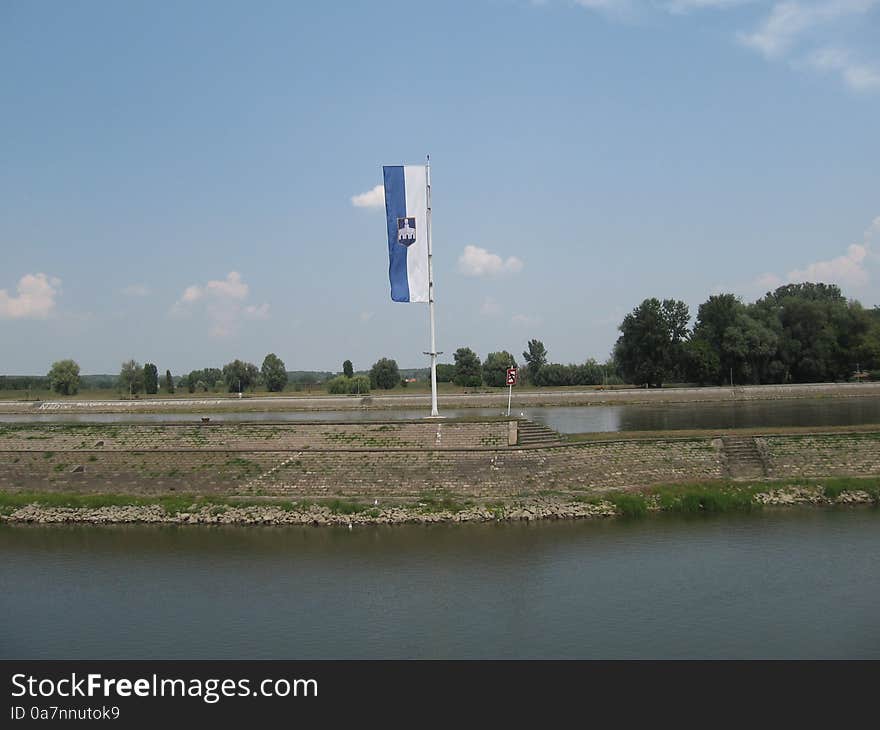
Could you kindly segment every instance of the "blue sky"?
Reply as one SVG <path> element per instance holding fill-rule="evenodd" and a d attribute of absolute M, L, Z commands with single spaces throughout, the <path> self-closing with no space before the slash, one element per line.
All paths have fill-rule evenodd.
<path fill-rule="evenodd" d="M 375 202 L 383 164 L 418 163 L 431 153 L 438 348 L 521 351 L 532 336 L 543 340 L 555 362 L 607 357 L 623 316 L 647 296 L 684 298 L 693 312 L 711 294 L 729 290 L 749 300 L 786 281 L 831 280 L 867 305 L 880 305 L 880 0 L 828 0 L 777 2 L 722 0 L 639 0 L 301 3 L 283 2 L 52 2 L 3 0 L 0 14 L 0 373 L 42 373 L 58 358 L 74 357 L 86 372 L 116 372 L 124 359 L 150 361 L 176 372 L 277 352 L 291 369 L 338 369 L 347 357 L 360 369 L 387 354 L 407 368 L 427 364 L 426 306 L 390 302 L 384 212 Z"/>

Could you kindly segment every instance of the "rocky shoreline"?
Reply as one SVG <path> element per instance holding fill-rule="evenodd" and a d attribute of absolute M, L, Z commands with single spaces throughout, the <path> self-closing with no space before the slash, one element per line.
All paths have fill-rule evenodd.
<path fill-rule="evenodd" d="M 344 526 L 489 522 L 581 519 L 619 517 L 621 513 L 612 502 L 604 500 L 592 502 L 536 500 L 516 504 L 492 506 L 473 506 L 454 511 L 426 511 L 420 506 L 397 506 L 348 514 L 333 512 L 328 508 L 314 505 L 299 510 L 269 504 L 240 506 L 224 505 L 195 506 L 189 511 L 170 513 L 159 505 L 128 505 L 91 508 L 45 507 L 36 504 L 26 505 L 6 515 L 0 515 L 0 522 L 44 524 L 133 524 L 222 525 L 287 525 Z M 811 487 L 788 487 L 756 493 L 753 498 L 754 505 L 769 506 L 817 505 L 867 505 L 875 503 L 872 495 L 864 491 L 846 491 L 833 498 L 826 496 L 821 486 Z M 662 512 L 658 499 L 648 496 L 648 512 Z"/>

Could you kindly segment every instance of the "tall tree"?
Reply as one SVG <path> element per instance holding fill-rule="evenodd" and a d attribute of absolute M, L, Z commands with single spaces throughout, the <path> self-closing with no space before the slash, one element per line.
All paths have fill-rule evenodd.
<path fill-rule="evenodd" d="M 224 382 L 224 375 L 220 368 L 205 368 L 201 373 L 200 377 L 209 387 L 214 388 L 223 382 Z"/>
<path fill-rule="evenodd" d="M 437 363 L 436 374 L 437 382 L 453 382 L 455 375 L 455 367 L 453 364 L 441 363 Z"/>
<path fill-rule="evenodd" d="M 143 378 L 145 394 L 156 394 L 158 391 L 158 370 L 156 365 L 152 363 L 146 363 L 144 366 Z"/>
<path fill-rule="evenodd" d="M 507 351 L 489 353 L 483 363 L 482 369 L 483 379 L 487 385 L 494 387 L 501 387 L 506 385 L 506 369 L 516 366 L 516 362 L 513 356 Z"/>
<path fill-rule="evenodd" d="M 281 392 L 287 384 L 288 378 L 284 362 L 278 356 L 273 353 L 268 353 L 264 359 L 261 369 L 262 380 L 269 392 Z"/>
<path fill-rule="evenodd" d="M 203 374 L 203 370 L 192 370 L 186 377 L 186 385 L 188 392 L 193 393 L 196 391 L 199 382 L 204 382 Z"/>
<path fill-rule="evenodd" d="M 663 382 L 679 373 L 684 362 L 684 344 L 687 340 L 689 313 L 685 302 L 652 298 L 644 301 L 625 317 L 619 328 L 621 334 L 615 346 L 615 358 L 626 380 L 637 385 L 646 384 L 650 387 L 661 387 Z"/>
<path fill-rule="evenodd" d="M 121 392 L 127 392 L 132 395 L 140 393 L 144 386 L 144 372 L 139 363 L 132 359 L 123 363 L 121 367 L 118 381 Z"/>
<path fill-rule="evenodd" d="M 539 377 L 539 373 L 541 369 L 547 362 L 547 352 L 543 342 L 536 339 L 532 339 L 528 341 L 527 350 L 522 353 L 528 367 L 528 376 L 529 380 L 532 384 L 536 384 Z"/>
<path fill-rule="evenodd" d="M 779 287 L 749 307 L 749 314 L 763 323 L 778 335 L 777 351 L 767 366 L 768 376 L 777 381 L 810 382 L 848 378 L 855 366 L 852 358 L 868 331 L 869 323 L 858 304 L 848 302 L 836 285 L 810 282 Z"/>
<path fill-rule="evenodd" d="M 174 382 L 170 369 L 167 369 L 165 376 L 165 386 L 166 392 L 173 395 L 175 391 Z"/>
<path fill-rule="evenodd" d="M 74 360 L 69 359 L 54 362 L 49 372 L 48 376 L 52 389 L 56 392 L 63 395 L 74 395 L 78 392 L 80 381 L 80 367 Z"/>
<path fill-rule="evenodd" d="M 372 367 L 370 373 L 370 379 L 372 388 L 393 389 L 400 381 L 399 369 L 395 360 L 387 358 L 381 358 Z"/>
<path fill-rule="evenodd" d="M 343 372 L 344 376 L 348 378 L 352 378 L 354 373 L 352 361 L 347 359 L 343 364 Z"/>
<path fill-rule="evenodd" d="M 704 341 L 715 354 L 717 361 L 717 369 L 714 375 L 700 373 L 701 377 L 696 379 L 702 382 L 712 382 L 720 384 L 726 381 L 732 368 L 737 374 L 737 380 L 741 381 L 745 369 L 738 345 L 727 342 L 727 338 L 735 332 L 732 330 L 746 310 L 745 305 L 733 294 L 711 295 L 708 300 L 700 305 L 693 333 L 693 340 Z M 709 352 L 698 344 L 689 348 L 687 360 L 690 368 L 698 362 L 702 368 L 708 366 L 713 358 L 704 357 Z M 704 356 L 693 359 L 698 353 Z"/>
<path fill-rule="evenodd" d="M 693 337 L 685 344 L 683 356 L 685 374 L 688 381 L 698 383 L 702 385 L 718 385 L 721 370 L 719 354 L 713 346 L 705 339 Z"/>
<path fill-rule="evenodd" d="M 776 353 L 778 345 L 778 337 L 771 327 L 743 311 L 738 314 L 734 322 L 725 331 L 721 349 L 721 362 L 728 366 L 727 377 L 730 378 L 732 373 L 734 383 L 747 383 L 758 384 L 766 380 L 769 363 Z M 726 373 L 722 369 L 722 377 Z"/>
<path fill-rule="evenodd" d="M 462 387 L 479 387 L 482 383 L 482 367 L 480 359 L 476 353 L 471 349 L 467 347 L 461 347 L 454 354 L 454 383 Z"/>
<path fill-rule="evenodd" d="M 223 366 L 222 375 L 223 379 L 229 392 L 242 392 L 253 387 L 257 384 L 259 376 L 259 371 L 255 365 L 237 359 Z"/>

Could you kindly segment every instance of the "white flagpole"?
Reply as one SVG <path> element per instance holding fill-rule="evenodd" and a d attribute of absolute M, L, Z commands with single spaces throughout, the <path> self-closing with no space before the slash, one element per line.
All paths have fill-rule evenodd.
<path fill-rule="evenodd" d="M 431 367 L 431 391 L 432 395 L 431 412 L 431 417 L 439 417 L 437 397 L 436 365 L 438 353 L 436 347 L 435 333 L 434 292 L 434 286 L 432 268 L 431 215 L 432 217 L 431 198 L 430 157 L 428 154 L 426 162 L 427 238 L 428 264 L 429 304 L 430 330 L 430 345 Z"/>

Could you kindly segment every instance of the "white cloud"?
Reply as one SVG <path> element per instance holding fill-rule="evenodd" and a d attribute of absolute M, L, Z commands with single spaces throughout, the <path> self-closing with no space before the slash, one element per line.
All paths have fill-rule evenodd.
<path fill-rule="evenodd" d="M 180 301 L 184 303 L 194 302 L 202 298 L 204 293 L 201 287 L 195 285 L 191 285 L 184 290 Z"/>
<path fill-rule="evenodd" d="M 458 261 L 459 272 L 467 276 L 475 277 L 488 276 L 495 276 L 520 272 L 523 267 L 523 261 L 513 255 L 504 261 L 499 255 L 491 253 L 485 249 L 471 245 L 467 245 Z"/>
<path fill-rule="evenodd" d="M 764 19 L 759 28 L 751 33 L 741 33 L 737 36 L 743 44 L 761 53 L 766 57 L 775 57 L 788 50 L 798 36 L 817 21 L 816 9 L 812 7 L 806 7 L 797 2 L 785 2 L 775 4 L 769 16 Z"/>
<path fill-rule="evenodd" d="M 574 0 L 575 4 L 591 10 L 616 11 L 629 8 L 632 4 L 627 0 Z"/>
<path fill-rule="evenodd" d="M 823 48 L 810 56 L 806 64 L 818 70 L 828 72 L 838 72 L 845 83 L 852 89 L 860 92 L 880 89 L 880 68 L 864 64 L 854 60 L 851 52 L 842 49 L 832 48 Z"/>
<path fill-rule="evenodd" d="M 765 273 L 756 278 L 754 283 L 754 287 L 761 292 L 765 292 L 774 290 L 783 284 L 783 280 L 775 274 L 771 273 Z M 724 292 L 720 290 L 714 293 L 718 294 L 723 293 Z"/>
<path fill-rule="evenodd" d="M 248 286 L 242 282 L 239 272 L 232 271 L 227 276 L 225 280 L 213 280 L 208 282 L 206 286 L 206 293 L 215 295 L 221 297 L 227 297 L 242 300 L 246 298 L 248 294 Z"/>
<path fill-rule="evenodd" d="M 838 284 L 845 288 L 861 288 L 869 283 L 871 275 L 868 262 L 879 257 L 872 249 L 872 240 L 880 234 L 880 217 L 874 219 L 864 234 L 862 242 L 851 244 L 844 254 L 831 259 L 814 262 L 800 268 L 792 270 L 784 278 L 772 273 L 765 273 L 755 279 L 747 289 L 762 293 L 773 290 L 786 283 L 818 282 Z"/>
<path fill-rule="evenodd" d="M 796 0 L 789 0 L 775 4 L 771 12 L 753 33 L 741 33 L 738 37 L 743 44 L 758 51 L 768 58 L 777 57 L 789 51 L 802 36 L 812 29 L 825 25 L 845 16 L 866 13 L 877 4 L 878 0 L 827 0 L 823 2 L 803 3 Z"/>
<path fill-rule="evenodd" d="M 807 3 L 794 0 L 775 3 L 770 13 L 752 33 L 738 33 L 738 41 L 769 59 L 790 58 L 792 67 L 799 69 L 809 69 L 827 73 L 836 72 L 848 87 L 856 91 L 863 92 L 880 89 L 880 67 L 855 59 L 852 50 L 839 45 L 840 37 L 846 38 L 845 25 L 843 32 L 838 22 L 847 17 L 864 15 L 880 4 L 880 0 L 829 0 Z M 828 36 L 838 36 L 838 46 L 827 46 Z"/>
<path fill-rule="evenodd" d="M 351 202 L 354 207 L 363 208 L 383 208 L 385 203 L 384 194 L 384 186 L 380 184 L 366 192 L 355 195 L 351 197 Z"/>
<path fill-rule="evenodd" d="M 486 296 L 483 301 L 480 308 L 480 314 L 485 317 L 493 317 L 498 315 L 501 311 L 500 305 L 496 299 L 490 296 Z"/>
<path fill-rule="evenodd" d="M 121 289 L 121 293 L 126 296 L 135 297 L 144 297 L 150 295 L 150 288 L 143 284 L 132 284 Z"/>
<path fill-rule="evenodd" d="M 858 32 L 855 23 L 846 21 L 869 13 L 880 5 L 880 0 L 727 0 L 652 0 L 648 2 L 637 0 L 568 0 L 573 4 L 618 20 L 638 19 L 657 12 L 681 16 L 703 11 L 729 12 L 745 5 L 768 5 L 770 9 L 762 10 L 756 25 L 750 30 L 741 30 L 734 35 L 740 44 L 760 54 L 768 60 L 783 60 L 796 70 L 809 70 L 837 74 L 848 87 L 859 92 L 880 91 L 880 59 L 857 59 Z M 860 24 L 871 23 L 870 18 Z"/>
<path fill-rule="evenodd" d="M 269 304 L 264 302 L 262 305 L 249 305 L 244 308 L 244 313 L 247 318 L 252 319 L 267 319 L 269 315 Z"/>
<path fill-rule="evenodd" d="M 194 284 L 186 288 L 172 310 L 172 314 L 185 314 L 191 312 L 192 305 L 203 300 L 206 313 L 211 325 L 210 330 L 211 335 L 217 337 L 226 337 L 236 333 L 242 319 L 265 319 L 269 317 L 269 304 L 243 304 L 249 294 L 249 287 L 242 279 L 238 272 L 233 271 L 228 273 L 225 279 L 208 281 L 205 285 Z"/>
<path fill-rule="evenodd" d="M 514 314 L 511 319 L 511 323 L 515 326 L 520 327 L 531 327 L 539 325 L 544 321 L 540 316 L 536 316 L 520 314 Z"/>
<path fill-rule="evenodd" d="M 724 9 L 758 1 L 756 0 L 671 0 L 663 5 L 664 9 L 673 14 L 686 14 L 692 11 L 715 9 Z"/>
<path fill-rule="evenodd" d="M 50 316 L 55 307 L 55 299 L 60 293 L 61 280 L 55 277 L 48 277 L 42 273 L 26 274 L 21 277 L 17 285 L 18 296 L 10 296 L 6 289 L 0 289 L 0 318 L 9 319 L 44 319 Z"/>
<path fill-rule="evenodd" d="M 830 260 L 817 262 L 810 264 L 803 269 L 791 271 L 788 275 L 789 282 L 831 282 L 852 287 L 861 287 L 868 283 L 869 275 L 864 263 L 868 253 L 868 246 L 860 244 L 853 244 L 848 247 L 846 254 Z"/>

